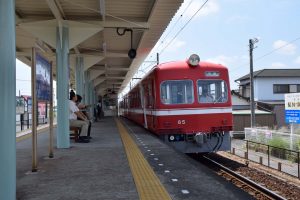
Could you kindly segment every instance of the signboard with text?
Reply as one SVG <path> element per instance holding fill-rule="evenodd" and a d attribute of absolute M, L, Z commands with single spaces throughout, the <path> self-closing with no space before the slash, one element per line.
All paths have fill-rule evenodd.
<path fill-rule="evenodd" d="M 288 93 L 290 94 L 285 94 L 285 122 L 288 123 L 295 123 L 300 124 L 300 93 Z"/>
<path fill-rule="evenodd" d="M 36 90 L 37 100 L 44 101 L 50 101 L 51 95 L 50 97 L 51 93 L 50 83 L 51 77 L 50 77 L 52 72 L 51 63 L 39 54 L 37 52 L 36 57 Z"/>

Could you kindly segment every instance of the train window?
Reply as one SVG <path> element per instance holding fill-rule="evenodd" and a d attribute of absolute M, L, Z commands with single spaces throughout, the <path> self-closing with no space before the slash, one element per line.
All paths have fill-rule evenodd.
<path fill-rule="evenodd" d="M 223 103 L 228 101 L 228 89 L 226 84 L 225 81 L 221 80 L 199 80 L 197 81 L 198 97 L 198 101 L 201 103 Z"/>
<path fill-rule="evenodd" d="M 194 101 L 193 83 L 192 80 L 169 80 L 161 83 L 160 89 L 161 93 L 161 99 L 162 103 L 167 104 L 192 104 Z"/>

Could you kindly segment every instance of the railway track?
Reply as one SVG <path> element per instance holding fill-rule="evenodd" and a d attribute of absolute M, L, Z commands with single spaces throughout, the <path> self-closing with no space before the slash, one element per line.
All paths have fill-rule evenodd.
<path fill-rule="evenodd" d="M 217 174 L 223 177 L 234 184 L 238 187 L 247 192 L 251 195 L 260 200 L 282 200 L 287 199 L 270 190 L 245 177 L 237 173 L 212 159 L 207 156 L 201 156 L 200 161 L 208 166 L 217 172 Z"/>

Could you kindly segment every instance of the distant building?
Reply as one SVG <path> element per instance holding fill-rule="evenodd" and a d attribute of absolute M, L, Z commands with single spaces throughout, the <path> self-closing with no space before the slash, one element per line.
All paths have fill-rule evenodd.
<path fill-rule="evenodd" d="M 254 99 L 256 103 L 256 108 L 260 110 L 269 111 L 273 112 L 275 115 L 275 122 L 278 127 L 286 126 L 285 122 L 284 103 L 284 94 L 289 93 L 296 93 L 300 92 L 300 69 L 265 69 L 257 71 L 253 72 Z M 248 74 L 234 81 L 239 84 L 239 88 L 236 95 L 246 99 L 250 97 L 250 74 Z M 238 105 L 233 105 L 233 109 L 238 107 Z"/>

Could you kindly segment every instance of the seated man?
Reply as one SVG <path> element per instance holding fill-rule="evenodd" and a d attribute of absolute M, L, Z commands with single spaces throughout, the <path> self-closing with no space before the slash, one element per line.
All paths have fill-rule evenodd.
<path fill-rule="evenodd" d="M 86 110 L 89 106 L 82 103 L 81 104 L 82 98 L 80 95 L 76 94 L 77 98 L 76 103 L 75 101 L 76 105 L 82 114 L 85 115 L 88 120 L 90 120 L 91 119 L 88 112 Z M 90 138 L 88 139 L 91 139 L 90 133 L 91 129 L 91 121 L 89 121 L 88 134 L 86 135 Z M 78 120 L 83 120 L 79 117 L 77 117 Z"/>
<path fill-rule="evenodd" d="M 79 142 L 86 143 L 90 142 L 89 141 L 88 133 L 89 121 L 83 113 L 79 111 L 79 110 L 75 103 L 77 99 L 77 97 L 74 92 L 71 91 L 70 93 L 69 108 L 69 122 L 71 127 L 77 127 L 81 128 L 81 134 L 80 132 Z M 80 120 L 76 119 L 79 118 Z"/>
<path fill-rule="evenodd" d="M 89 113 L 88 113 L 86 109 L 91 106 L 89 105 L 85 105 L 85 104 L 80 101 L 82 101 L 82 97 L 80 95 L 76 94 L 77 98 L 76 102 L 75 102 L 77 107 L 78 107 L 81 112 L 89 119 L 90 119 Z"/>
<path fill-rule="evenodd" d="M 202 103 L 212 103 L 213 101 L 213 97 L 212 96 L 208 94 L 208 92 L 207 88 L 203 88 L 202 95 L 200 95 L 199 101 Z"/>

